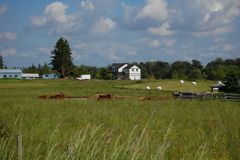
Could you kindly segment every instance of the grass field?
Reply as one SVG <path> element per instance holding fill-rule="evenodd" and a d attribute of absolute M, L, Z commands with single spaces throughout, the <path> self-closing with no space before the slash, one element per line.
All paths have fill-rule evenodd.
<path fill-rule="evenodd" d="M 17 159 L 17 154 L 16 135 L 22 135 L 23 139 L 23 160 L 42 159 L 56 160 L 63 159 L 101 159 L 122 159 L 120 160 L 150 159 L 240 159 L 240 103 L 236 102 L 215 100 L 184 100 L 171 98 L 171 91 L 179 90 L 194 91 L 209 91 L 209 86 L 215 82 L 203 81 L 198 82 L 197 86 L 193 86 L 187 81 L 184 85 L 180 85 L 177 80 L 150 81 L 111 81 L 95 80 L 87 81 L 65 80 L 0 80 L 0 159 Z M 37 99 L 41 95 L 53 95 L 63 93 L 70 96 L 92 96 L 86 100 L 75 99 L 49 100 Z M 112 95 L 125 96 L 129 98 L 97 101 L 94 96 L 102 93 L 107 93 Z M 146 96 L 163 97 L 159 99 L 141 101 L 137 98 Z M 149 90 L 145 90 L 146 85 L 155 88 L 162 85 L 164 91 L 159 91 L 155 89 Z"/>

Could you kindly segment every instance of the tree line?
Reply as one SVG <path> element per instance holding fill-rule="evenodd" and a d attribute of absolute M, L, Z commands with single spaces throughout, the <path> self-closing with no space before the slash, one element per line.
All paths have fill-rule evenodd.
<path fill-rule="evenodd" d="M 200 79 L 217 80 L 224 80 L 227 84 L 231 84 L 229 88 L 227 86 L 225 89 L 230 91 L 237 90 L 234 92 L 240 92 L 240 58 L 230 59 L 226 59 L 218 58 L 208 63 L 206 66 L 203 66 L 199 60 L 192 60 L 191 62 L 185 61 L 176 61 L 172 63 L 161 61 L 135 62 L 129 64 L 135 64 L 139 66 L 141 70 L 141 75 L 143 79 L 175 79 L 196 80 Z M 59 74 L 62 78 L 69 77 L 78 77 L 82 74 L 90 74 L 93 79 L 112 79 L 111 64 L 105 67 L 88 66 L 84 65 L 77 66 L 73 64 L 72 52 L 69 43 L 67 39 L 61 37 L 56 43 L 52 52 L 51 53 L 51 63 L 49 64 L 45 63 L 42 65 L 35 66 L 34 63 L 31 67 L 21 68 L 24 73 L 37 73 L 41 75 L 44 74 L 55 73 Z M 0 69 L 5 68 L 2 56 L 0 54 Z"/>
<path fill-rule="evenodd" d="M 228 74 L 233 73 L 237 75 L 237 78 L 240 74 L 240 58 L 230 59 L 226 59 L 218 58 L 208 63 L 205 67 L 202 65 L 200 61 L 196 60 L 192 60 L 191 62 L 185 61 L 176 61 L 172 63 L 161 61 L 135 62 L 130 63 L 135 64 L 139 66 L 141 70 L 141 75 L 143 79 L 178 79 L 195 80 L 200 79 L 219 80 L 223 80 Z M 77 66 L 73 64 L 72 52 L 69 43 L 67 39 L 60 37 L 56 43 L 56 44 L 51 52 L 51 61 L 49 64 L 45 63 L 42 65 L 35 66 L 34 63 L 31 67 L 22 68 L 23 72 L 28 73 L 37 73 L 41 75 L 49 73 L 58 73 L 62 78 L 67 77 L 77 77 L 82 74 L 91 74 L 91 78 L 102 79 L 111 79 L 112 77 L 110 70 L 111 64 L 105 67 L 88 66 L 84 65 Z M 0 54 L 0 68 L 5 68 L 2 56 Z"/>

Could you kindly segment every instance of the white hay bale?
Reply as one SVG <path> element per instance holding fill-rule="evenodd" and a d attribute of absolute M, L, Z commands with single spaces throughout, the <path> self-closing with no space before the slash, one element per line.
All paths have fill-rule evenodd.
<path fill-rule="evenodd" d="M 184 82 L 184 80 L 180 80 L 180 83 L 183 84 Z"/>
<path fill-rule="evenodd" d="M 218 81 L 218 84 L 224 84 L 220 81 Z"/>
<path fill-rule="evenodd" d="M 198 83 L 194 81 L 193 80 L 192 84 L 195 85 Z"/>
<path fill-rule="evenodd" d="M 160 86 L 157 87 L 158 90 L 162 90 L 162 87 Z"/>

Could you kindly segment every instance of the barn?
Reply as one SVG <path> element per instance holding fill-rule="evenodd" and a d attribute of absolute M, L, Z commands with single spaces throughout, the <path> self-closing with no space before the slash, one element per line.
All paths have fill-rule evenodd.
<path fill-rule="evenodd" d="M 21 79 L 22 77 L 22 70 L 18 69 L 0 69 L 0 78 L 10 78 Z"/>

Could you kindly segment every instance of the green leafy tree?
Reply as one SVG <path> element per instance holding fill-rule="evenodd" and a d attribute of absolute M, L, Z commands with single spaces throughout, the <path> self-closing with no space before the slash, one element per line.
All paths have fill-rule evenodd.
<path fill-rule="evenodd" d="M 71 54 L 72 56 L 72 53 L 68 42 L 66 38 L 61 37 L 57 42 L 54 49 L 51 53 L 52 53 L 52 57 L 51 64 L 53 67 L 53 69 L 60 73 L 61 77 L 63 78 L 70 75 L 71 71 L 73 68 L 73 64 Z"/>
<path fill-rule="evenodd" d="M 2 56 L 0 54 L 0 69 L 3 69 L 4 68 L 4 64 Z"/>
<path fill-rule="evenodd" d="M 224 80 L 225 88 L 224 86 L 223 91 L 227 92 L 236 93 L 240 93 L 240 72 L 238 71 L 232 72 L 234 71 L 230 72 L 226 75 L 226 76 Z"/>

